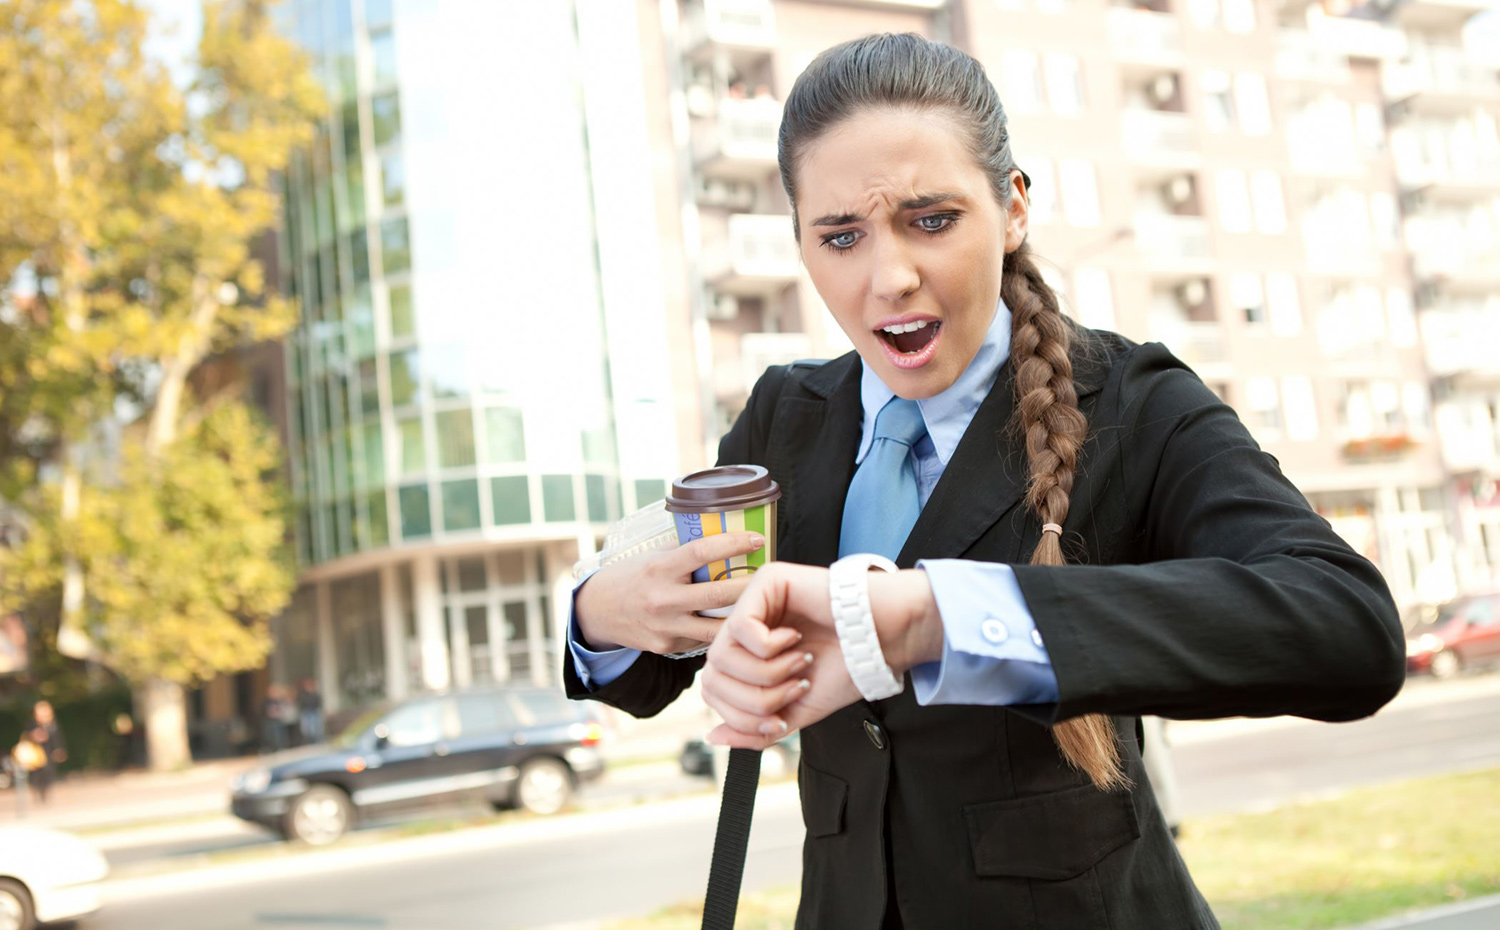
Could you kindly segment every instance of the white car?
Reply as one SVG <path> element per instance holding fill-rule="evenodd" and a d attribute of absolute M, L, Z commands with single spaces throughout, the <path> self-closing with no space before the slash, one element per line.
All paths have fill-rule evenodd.
<path fill-rule="evenodd" d="M 90 845 L 69 834 L 49 829 L 24 826 L 0 826 L 0 930 L 32 930 L 37 924 L 76 919 L 99 910 L 102 883 L 109 869 L 104 857 Z"/>

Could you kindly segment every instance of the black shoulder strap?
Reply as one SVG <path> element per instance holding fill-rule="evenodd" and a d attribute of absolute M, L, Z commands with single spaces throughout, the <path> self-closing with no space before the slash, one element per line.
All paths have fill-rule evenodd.
<path fill-rule="evenodd" d="M 732 749 L 729 755 L 703 913 L 702 930 L 733 930 L 758 784 L 762 754 L 759 750 Z M 796 361 L 787 366 L 786 377 L 796 378 L 824 364 L 826 360 L 809 359 Z M 772 413 L 776 406 L 773 402 L 765 408 Z"/>

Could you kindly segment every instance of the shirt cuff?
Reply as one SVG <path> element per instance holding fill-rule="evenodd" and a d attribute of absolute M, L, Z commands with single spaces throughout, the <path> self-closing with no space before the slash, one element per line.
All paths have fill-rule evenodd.
<path fill-rule="evenodd" d="M 570 600 L 568 627 L 568 646 L 575 669 L 584 685 L 591 691 L 608 685 L 623 675 L 640 654 L 640 650 L 624 647 L 598 651 L 589 649 L 582 645 L 583 640 L 576 626 L 576 598 L 578 591 L 598 569 L 596 568 L 575 583 Z"/>
<path fill-rule="evenodd" d="M 1045 646 L 1010 565 L 958 559 L 919 560 L 916 565 L 927 573 L 945 630 L 942 659 L 910 669 L 915 698 L 919 704 L 1019 705 L 1057 702 L 1057 681 Z"/>

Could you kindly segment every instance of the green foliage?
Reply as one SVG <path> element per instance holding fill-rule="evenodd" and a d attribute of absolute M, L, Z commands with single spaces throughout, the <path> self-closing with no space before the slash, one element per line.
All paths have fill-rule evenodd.
<path fill-rule="evenodd" d="M 20 512 L 28 539 L 18 551 L 0 553 L 0 609 L 21 610 L 43 644 L 54 640 L 63 565 L 71 558 L 84 569 L 85 621 L 104 662 L 134 684 L 155 678 L 186 684 L 261 664 L 269 647 L 266 618 L 281 607 L 293 582 L 284 554 L 283 495 L 275 480 L 280 454 L 267 430 L 230 397 L 194 397 L 187 385 L 192 371 L 215 353 L 284 334 L 295 322 L 296 306 L 270 293 L 253 247 L 279 220 L 275 178 L 295 148 L 308 142 L 325 105 L 304 55 L 271 27 L 272 0 L 206 0 L 194 83 L 184 90 L 143 53 L 150 13 L 136 0 L 0 0 L 0 240 L 0 498 Z M 50 469 L 69 468 L 97 425 L 121 409 L 121 400 L 141 416 L 125 433 L 118 462 L 85 462 L 81 506 L 65 510 L 60 489 L 41 480 Z"/>
<path fill-rule="evenodd" d="M 71 552 L 79 559 L 90 584 L 84 627 L 113 669 L 135 685 L 154 677 L 190 686 L 220 673 L 259 668 L 270 648 L 268 620 L 285 605 L 294 577 L 284 549 L 286 497 L 277 477 L 280 450 L 268 429 L 243 403 L 221 403 L 157 457 L 128 446 L 118 468 L 118 481 L 107 487 L 86 486 L 80 520 L 52 520 L 35 522 L 24 545 L 5 558 L 4 584 L 15 600 L 24 603 L 45 597 L 61 583 L 61 552 Z"/>

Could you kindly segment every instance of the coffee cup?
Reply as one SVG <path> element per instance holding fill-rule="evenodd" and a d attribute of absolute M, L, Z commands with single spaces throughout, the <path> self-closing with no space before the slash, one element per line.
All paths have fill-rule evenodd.
<path fill-rule="evenodd" d="M 776 557 L 777 504 L 782 492 L 764 467 L 756 465 L 730 465 L 701 470 L 676 479 L 665 501 L 666 510 L 673 516 L 680 544 L 724 533 L 746 531 L 758 533 L 765 539 L 765 545 L 758 550 L 697 568 L 691 577 L 694 583 L 724 579 L 753 572 Z M 728 617 L 732 607 L 701 610 L 700 615 L 712 617 Z"/>

